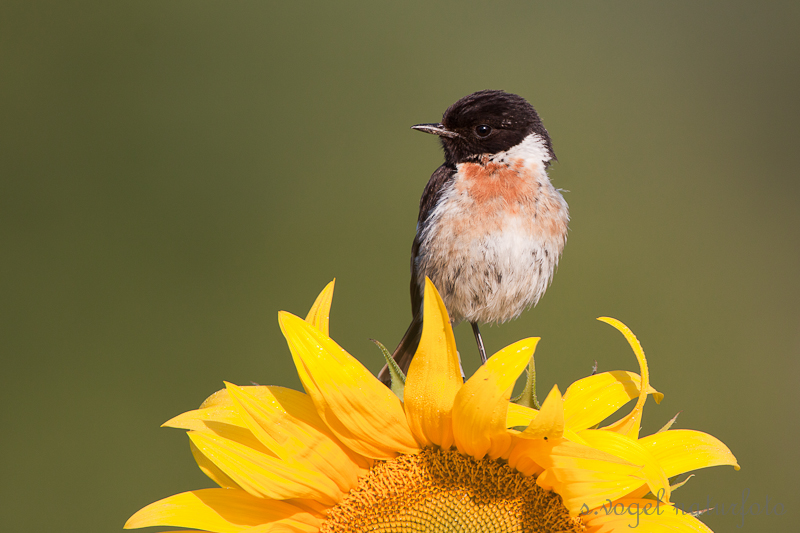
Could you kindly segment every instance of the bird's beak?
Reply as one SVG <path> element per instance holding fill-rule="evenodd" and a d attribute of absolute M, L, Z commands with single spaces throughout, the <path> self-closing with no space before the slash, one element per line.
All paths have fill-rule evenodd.
<path fill-rule="evenodd" d="M 449 130 L 440 123 L 431 123 L 429 124 L 420 124 L 412 126 L 411 128 L 420 131 L 427 133 L 436 135 L 442 137 L 450 138 L 454 138 L 459 137 L 459 134 L 453 131 Z"/>

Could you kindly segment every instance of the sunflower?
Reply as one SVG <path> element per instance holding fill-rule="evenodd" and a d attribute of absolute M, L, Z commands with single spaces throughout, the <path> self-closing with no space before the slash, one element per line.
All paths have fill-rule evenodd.
<path fill-rule="evenodd" d="M 643 531 L 710 531 L 697 519 L 670 504 L 670 478 L 688 471 L 714 465 L 739 465 L 724 444 L 703 432 L 665 429 L 647 437 L 638 436 L 646 396 L 664 397 L 651 387 L 643 350 L 630 330 L 615 319 L 601 318 L 623 333 L 637 356 L 642 374 L 620 371 L 596 374 L 572 383 L 563 396 L 555 386 L 538 410 L 510 402 L 512 387 L 531 360 L 539 338 L 524 339 L 497 352 L 464 383 L 448 312 L 430 280 L 425 281 L 424 326 L 419 347 L 406 376 L 398 376 L 393 393 L 327 335 L 333 282 L 323 290 L 305 320 L 283 311 L 278 317 L 306 393 L 273 386 L 238 386 L 228 383 L 196 409 L 173 418 L 164 425 L 188 430 L 193 455 L 201 469 L 220 487 L 175 494 L 145 507 L 131 517 L 124 527 L 171 526 L 220 533 L 448 532 L 625 531 L 641 525 Z M 632 399 L 637 401 L 631 412 L 613 424 L 596 427 Z"/>

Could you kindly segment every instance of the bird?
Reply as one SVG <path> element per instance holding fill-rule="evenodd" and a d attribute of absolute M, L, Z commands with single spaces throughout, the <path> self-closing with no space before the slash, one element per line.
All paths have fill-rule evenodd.
<path fill-rule="evenodd" d="M 416 124 L 411 129 L 438 136 L 444 152 L 444 163 L 434 171 L 423 191 L 411 255 L 411 291 L 412 321 L 392 356 L 403 372 L 407 371 L 419 343 L 423 320 L 423 290 L 427 276 L 440 293 L 453 325 L 466 321 L 472 325 L 482 364 L 487 360 L 479 324 L 501 323 L 514 319 L 538 302 L 550 284 L 566 243 L 569 219 L 568 205 L 561 192 L 551 184 L 547 171 L 556 158 L 550 137 L 534 107 L 524 97 L 499 90 L 482 90 L 459 99 L 446 110 L 440 123 Z M 385 366 L 378 376 L 388 386 L 392 380 Z"/>

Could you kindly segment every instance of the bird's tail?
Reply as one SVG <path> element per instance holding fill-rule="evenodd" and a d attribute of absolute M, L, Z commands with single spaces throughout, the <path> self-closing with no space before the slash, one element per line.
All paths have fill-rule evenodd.
<path fill-rule="evenodd" d="M 417 350 L 420 341 L 422 330 L 422 313 L 416 313 L 412 321 L 392 356 L 404 374 L 407 372 L 411 362 Z M 377 376 L 387 386 L 391 386 L 391 378 L 386 364 Z"/>

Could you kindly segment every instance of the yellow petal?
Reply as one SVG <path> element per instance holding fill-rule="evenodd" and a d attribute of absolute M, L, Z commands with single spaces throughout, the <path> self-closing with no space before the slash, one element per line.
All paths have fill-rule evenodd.
<path fill-rule="evenodd" d="M 230 406 L 232 403 L 227 390 L 223 388 L 212 394 L 204 400 L 199 409 L 208 409 L 214 407 Z M 253 385 L 252 387 L 256 388 L 263 387 L 259 385 Z"/>
<path fill-rule="evenodd" d="M 149 505 L 139 511 L 128 520 L 124 527 L 128 529 L 152 526 L 166 526 L 192 528 L 219 533 L 237 533 L 257 525 L 290 518 L 309 524 L 319 523 L 319 519 L 311 514 L 293 505 L 284 502 L 254 497 L 241 490 L 223 489 L 204 489 L 174 495 Z"/>
<path fill-rule="evenodd" d="M 247 427 L 240 415 L 238 405 L 233 399 L 227 389 L 221 389 L 209 397 L 198 409 L 181 414 L 166 422 L 162 426 L 194 430 L 208 428 L 208 422 L 229 424 L 245 428 Z M 289 412 L 296 418 L 301 419 L 317 427 L 317 425 L 324 427 L 324 423 L 317 414 L 313 404 L 305 393 L 278 386 L 244 386 L 239 388 L 260 402 L 271 403 L 277 401 L 283 409 Z"/>
<path fill-rule="evenodd" d="M 519 405 L 511 402 L 508 410 L 506 426 L 510 428 L 514 428 L 521 427 L 526 428 L 535 419 L 538 414 L 537 410 Z M 574 442 L 585 444 L 582 438 L 569 427 L 565 427 L 563 437 Z M 512 430 L 512 435 L 515 433 Z"/>
<path fill-rule="evenodd" d="M 242 419 L 236 406 L 231 399 L 227 391 L 220 391 L 214 395 L 215 401 L 211 406 L 187 412 L 177 416 L 162 425 L 164 426 L 185 429 L 214 436 L 236 442 L 261 453 L 275 457 L 275 455 L 258 440 Z M 251 389 L 267 389 L 267 387 L 251 387 Z M 200 450 L 193 450 L 194 455 Z M 216 480 L 216 476 L 211 478 Z"/>
<path fill-rule="evenodd" d="M 228 389 L 222 389 L 207 399 L 200 409 L 181 414 L 163 425 L 206 433 L 237 442 L 267 455 L 277 456 L 274 452 L 266 447 L 253 433 L 239 412 L 240 406 L 232 399 Z M 270 405 L 292 419 L 296 423 L 323 434 L 336 443 L 349 458 L 349 463 L 357 467 L 359 475 L 364 474 L 372 465 L 372 461 L 357 454 L 340 443 L 317 413 L 312 401 L 306 394 L 288 388 L 273 386 L 247 386 L 239 388 L 257 403 Z M 192 452 L 201 470 L 222 487 L 239 487 L 214 465 L 212 459 L 207 457 L 193 445 Z"/>
<path fill-rule="evenodd" d="M 210 478 L 222 488 L 241 489 L 241 487 L 214 464 L 210 458 L 206 456 L 190 441 L 190 450 L 199 468 Z"/>
<path fill-rule="evenodd" d="M 641 378 L 641 383 L 639 389 L 639 397 L 631 413 L 617 422 L 605 428 L 606 430 L 613 431 L 629 436 L 634 439 L 638 438 L 643 410 L 648 391 L 650 390 L 649 381 L 649 374 L 646 360 L 644 352 L 638 340 L 629 328 L 618 320 L 607 317 L 601 317 L 597 320 L 607 323 L 622 333 L 635 353 L 640 366 Z"/>
<path fill-rule="evenodd" d="M 561 439 L 544 436 L 535 439 L 527 438 L 521 433 L 516 433 L 512 430 L 512 441 L 508 461 L 509 466 L 529 476 L 536 476 L 544 471 L 545 467 L 537 462 L 537 458 L 542 459 L 542 450 L 549 450 L 554 442 L 568 441 L 573 444 L 583 445 L 581 449 L 589 452 L 589 457 L 603 459 L 610 458 L 608 454 L 591 449 L 584 440 L 568 428 L 565 428 Z M 552 463 L 548 458 L 544 458 L 545 463 L 552 467 Z M 611 458 L 616 461 L 621 461 L 616 458 Z"/>
<path fill-rule="evenodd" d="M 322 432 L 318 431 L 303 421 L 292 416 L 275 397 L 270 401 L 260 400 L 249 394 L 242 388 L 226 383 L 232 397 L 240 407 L 240 414 L 256 437 L 271 451 L 285 461 L 295 460 L 317 471 L 335 482 L 342 493 L 357 487 L 359 468 L 350 459 L 338 442 Z"/>
<path fill-rule="evenodd" d="M 700 521 L 692 516 L 669 504 L 648 499 L 621 499 L 583 513 L 582 517 L 588 533 L 611 533 L 623 531 L 641 531 L 649 533 L 713 533 L 710 529 Z"/>
<path fill-rule="evenodd" d="M 248 427 L 240 417 L 238 406 L 231 397 L 228 389 L 221 389 L 213 394 L 202 403 L 199 409 L 186 412 L 179 415 L 162 424 L 162 427 L 170 427 L 191 430 L 203 430 L 209 427 L 209 422 L 216 424 L 228 424 L 244 428 Z M 288 394 L 292 396 L 304 396 L 303 393 L 282 387 L 257 385 L 240 387 L 259 400 L 270 401 L 276 396 L 283 398 Z M 310 412 L 316 413 L 313 407 Z"/>
<path fill-rule="evenodd" d="M 508 453 L 511 442 L 511 433 L 506 428 L 507 413 L 511 391 L 515 382 L 527 364 L 540 338 L 529 338 L 510 345 L 489 358 L 462 387 L 456 395 L 453 410 L 453 425 L 455 442 L 460 452 L 479 459 L 488 454 L 494 460 Z"/>
<path fill-rule="evenodd" d="M 329 331 L 329 321 L 330 309 L 334 290 L 335 278 L 323 290 L 316 299 L 305 320 L 326 336 L 330 336 Z"/>
<path fill-rule="evenodd" d="M 315 499 L 331 505 L 339 501 L 343 495 L 334 482 L 318 472 L 310 469 L 298 461 L 288 461 L 269 456 L 233 441 L 198 432 L 190 432 L 189 436 L 200 451 L 205 455 L 213 459 L 214 463 L 239 486 L 253 496 L 278 499 L 303 498 Z"/>
<path fill-rule="evenodd" d="M 511 449 L 508 460 L 508 465 L 527 476 L 538 476 L 545 470 L 544 466 L 538 463 L 534 454 L 530 450 L 541 448 L 541 443 L 550 444 L 542 439 L 524 439 L 519 437 L 519 435 L 513 435 Z"/>
<path fill-rule="evenodd" d="M 564 435 L 565 425 L 563 400 L 557 385 L 554 385 L 541 407 L 537 415 L 530 424 L 519 436 L 523 438 L 559 438 Z"/>
<path fill-rule="evenodd" d="M 712 436 L 702 432 L 690 430 L 669 430 L 639 439 L 639 443 L 651 453 L 661 465 L 665 472 L 667 477 L 671 477 L 694 470 L 711 466 L 728 465 L 734 466 L 736 470 L 740 468 L 735 458 L 728 448 L 720 441 Z"/>
<path fill-rule="evenodd" d="M 657 459 L 643 446 L 637 441 L 627 436 L 614 432 L 602 430 L 584 430 L 578 434 L 592 447 L 603 451 L 625 460 L 633 464 L 642 465 L 642 481 L 647 484 L 651 492 L 663 501 L 669 501 L 671 493 L 668 477 Z M 638 488 L 643 483 L 639 482 L 634 488 Z"/>
<path fill-rule="evenodd" d="M 511 402 L 509 403 L 506 423 L 506 427 L 512 428 L 513 427 L 527 427 L 538 414 L 537 410 Z"/>
<path fill-rule="evenodd" d="M 573 383 L 564 394 L 564 415 L 567 426 L 576 431 L 589 428 L 603 421 L 630 400 L 639 397 L 640 391 L 641 377 L 636 373 L 624 371 L 611 371 L 589 376 Z M 648 393 L 653 394 L 657 404 L 663 399 L 663 395 L 650 386 Z"/>
<path fill-rule="evenodd" d="M 291 519 L 287 519 L 271 523 L 260 525 L 243 531 L 240 533 L 317 533 L 321 529 L 317 526 L 307 524 Z"/>
<path fill-rule="evenodd" d="M 387 459 L 395 457 L 399 453 L 413 453 L 419 450 L 419 445 L 412 435 L 402 406 L 398 398 L 362 365 L 328 337 L 297 317 L 282 311 L 279 315 L 280 326 L 288 343 L 302 383 L 313 402 L 319 415 L 335 435 L 348 447 L 361 455 L 375 459 Z"/>
<path fill-rule="evenodd" d="M 509 465 L 517 469 L 516 464 L 534 463 L 546 469 L 537 479 L 537 484 L 548 490 L 553 490 L 561 496 L 565 505 L 572 515 L 577 515 L 585 505 L 590 509 L 599 506 L 608 499 L 614 500 L 624 496 L 645 482 L 643 467 L 599 449 L 563 439 L 519 439 L 518 445 L 513 449 L 509 458 Z"/>
<path fill-rule="evenodd" d="M 166 530 L 158 533 L 186 533 L 187 530 Z M 192 533 L 213 533 L 206 530 L 199 530 L 191 529 L 193 530 L 188 530 Z M 248 530 L 243 530 L 239 533 L 243 533 L 249 530 L 249 527 Z"/>
<path fill-rule="evenodd" d="M 226 389 L 222 389 L 209 397 L 202 405 L 200 409 L 187 412 L 177 416 L 163 424 L 162 427 L 171 427 L 209 433 L 238 442 L 253 448 L 263 453 L 271 454 L 246 427 Z M 190 442 L 190 450 L 200 469 L 222 488 L 241 488 L 228 476 L 217 467 L 210 458 L 203 454 L 194 444 Z M 247 387 L 258 391 L 267 387 Z"/>
<path fill-rule="evenodd" d="M 432 282 L 426 278 L 424 291 L 423 328 L 418 348 L 412 360 L 407 374 L 404 392 L 404 404 L 409 426 L 419 442 L 425 445 L 435 445 L 447 449 L 453 445 L 452 412 L 456 394 L 463 384 L 459 359 L 452 329 L 445 305 Z"/>
<path fill-rule="evenodd" d="M 245 427 L 239 416 L 238 412 L 226 389 L 222 389 L 211 396 L 204 402 L 199 409 L 186 412 L 176 416 L 164 423 L 161 427 L 168 427 L 191 430 L 199 430 L 207 428 L 206 421 L 235 425 L 241 427 Z"/>

